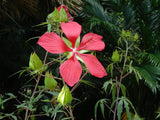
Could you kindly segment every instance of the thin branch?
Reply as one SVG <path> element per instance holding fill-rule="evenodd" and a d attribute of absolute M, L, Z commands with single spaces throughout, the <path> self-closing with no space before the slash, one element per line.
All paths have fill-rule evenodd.
<path fill-rule="evenodd" d="M 80 80 L 81 80 L 87 75 L 88 71 L 86 71 L 81 78 L 77 84 L 71 89 L 71 94 L 80 84 Z"/>
<path fill-rule="evenodd" d="M 127 73 L 123 76 L 122 75 L 122 79 L 123 79 L 129 75 L 131 73 L 129 72 Z"/>
<path fill-rule="evenodd" d="M 113 113 L 116 113 L 107 105 L 109 104 L 105 103 L 106 107 Z"/>

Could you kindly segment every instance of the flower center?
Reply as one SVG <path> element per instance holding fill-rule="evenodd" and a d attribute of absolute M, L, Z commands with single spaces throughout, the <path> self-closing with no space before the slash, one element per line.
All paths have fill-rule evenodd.
<path fill-rule="evenodd" d="M 72 48 L 73 53 L 77 52 L 76 51 L 76 48 Z"/>

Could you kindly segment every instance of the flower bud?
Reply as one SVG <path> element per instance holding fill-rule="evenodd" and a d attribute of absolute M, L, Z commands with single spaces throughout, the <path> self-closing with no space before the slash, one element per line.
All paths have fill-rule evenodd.
<path fill-rule="evenodd" d="M 53 78 L 52 73 L 47 71 L 45 75 L 44 83 L 45 87 L 47 87 L 49 89 L 53 90 L 57 85 L 57 81 Z"/>
<path fill-rule="evenodd" d="M 34 51 L 33 55 L 31 52 L 29 64 L 29 68 L 33 70 L 38 72 L 42 67 L 43 66 L 42 62 L 36 53 Z"/>
<path fill-rule="evenodd" d="M 62 22 L 68 22 L 68 17 L 67 13 L 63 7 L 62 6 L 58 12 L 57 8 L 55 8 L 55 10 L 47 16 L 47 21 L 52 23 L 56 22 L 54 23 L 59 22 L 57 23 Z"/>
<path fill-rule="evenodd" d="M 117 62 L 119 62 L 119 57 L 120 57 L 118 52 L 119 51 L 115 50 L 112 55 L 112 61 Z"/>
<path fill-rule="evenodd" d="M 72 95 L 68 87 L 64 85 L 60 93 L 59 93 L 57 101 L 61 103 L 63 106 L 67 104 L 72 101 Z"/>

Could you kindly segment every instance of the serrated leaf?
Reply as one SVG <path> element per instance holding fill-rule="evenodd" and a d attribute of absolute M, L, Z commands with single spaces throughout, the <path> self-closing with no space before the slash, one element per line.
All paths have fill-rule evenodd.
<path fill-rule="evenodd" d="M 124 99 L 124 107 L 125 107 L 128 119 L 129 120 L 131 120 L 131 113 L 130 113 L 128 104 Z"/>
<path fill-rule="evenodd" d="M 106 99 L 101 99 L 98 101 L 97 102 L 95 105 L 94 110 L 95 116 L 95 120 L 97 120 L 97 114 L 98 106 L 99 104 L 103 117 L 104 118 L 105 118 L 104 111 L 104 104 L 106 101 Z"/>
<path fill-rule="evenodd" d="M 120 84 L 120 87 L 122 91 L 123 96 L 125 97 L 126 95 L 126 89 L 124 85 L 122 84 Z"/>
<path fill-rule="evenodd" d="M 123 112 L 123 100 L 120 100 L 117 107 L 117 112 L 118 120 L 120 120 L 122 112 Z"/>
<path fill-rule="evenodd" d="M 112 86 L 110 91 L 112 91 L 112 99 L 115 100 L 117 88 L 116 84 L 114 83 Z"/>
<path fill-rule="evenodd" d="M 107 72 L 109 72 L 110 70 L 111 76 L 112 78 L 113 76 L 113 63 L 112 63 L 108 65 L 107 68 Z"/>

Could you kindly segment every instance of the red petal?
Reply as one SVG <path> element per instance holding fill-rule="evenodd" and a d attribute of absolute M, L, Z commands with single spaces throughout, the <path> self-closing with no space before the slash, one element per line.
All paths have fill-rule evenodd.
<path fill-rule="evenodd" d="M 65 22 L 61 23 L 61 26 L 62 30 L 70 41 L 72 42 L 72 47 L 74 48 L 75 47 L 75 43 L 81 32 L 81 28 L 82 29 L 80 24 L 79 24 L 76 22 L 72 22 L 64 23 Z"/>
<path fill-rule="evenodd" d="M 61 38 L 55 33 L 51 32 L 52 33 L 46 32 L 48 33 L 43 34 L 40 38 L 37 43 L 47 51 L 51 53 L 58 53 L 56 54 L 61 53 L 63 53 L 67 51 L 70 51 L 70 47 L 69 49 L 67 46 Z"/>
<path fill-rule="evenodd" d="M 75 57 L 75 55 L 72 56 L 72 57 L 63 63 L 60 67 L 60 73 L 62 77 L 67 84 L 72 87 L 73 85 L 74 87 L 74 84 L 78 82 L 82 73 L 82 69 L 81 65 Z"/>
<path fill-rule="evenodd" d="M 101 78 L 107 75 L 107 74 L 103 66 L 102 65 L 95 56 L 88 54 L 83 54 L 77 53 L 80 58 L 84 61 L 87 66 L 88 69 L 91 74 L 96 77 Z"/>
<path fill-rule="evenodd" d="M 87 33 L 82 39 L 81 43 L 78 48 L 78 50 L 96 50 L 100 51 L 104 49 L 105 47 L 105 45 L 103 41 L 102 40 L 103 37 L 99 35 L 92 33 Z"/>

